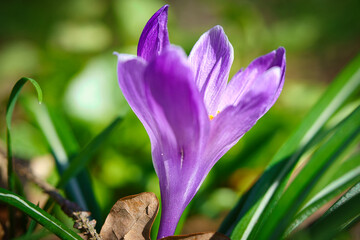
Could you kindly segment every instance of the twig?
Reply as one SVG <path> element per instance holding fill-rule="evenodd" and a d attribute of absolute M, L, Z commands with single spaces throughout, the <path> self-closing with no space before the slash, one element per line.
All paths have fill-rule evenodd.
<path fill-rule="evenodd" d="M 60 194 L 58 190 L 51 185 L 35 176 L 29 168 L 24 160 L 14 158 L 15 169 L 19 176 L 23 177 L 29 181 L 33 182 L 61 206 L 61 208 L 64 212 L 67 215 L 75 220 L 74 228 L 79 230 L 86 236 L 91 240 L 101 240 L 100 235 L 95 231 L 96 220 L 89 220 L 90 212 L 84 211 L 76 204 L 66 199 Z M 1 153 L 5 158 L 4 153 Z"/>

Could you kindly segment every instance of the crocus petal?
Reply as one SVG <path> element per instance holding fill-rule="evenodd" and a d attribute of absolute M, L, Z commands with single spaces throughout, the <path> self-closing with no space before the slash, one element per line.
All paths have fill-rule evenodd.
<path fill-rule="evenodd" d="M 169 41 L 167 26 L 168 10 L 168 5 L 165 5 L 156 12 L 149 20 L 144 28 L 139 40 L 138 46 L 137 55 L 143 58 L 148 61 L 153 57 L 158 55 L 162 50 L 170 44 Z"/>
<path fill-rule="evenodd" d="M 215 117 L 212 122 L 208 145 L 205 151 L 209 164 L 208 168 L 212 167 L 220 157 L 224 155 L 242 136 L 254 126 L 258 119 L 264 115 L 277 98 L 282 79 L 281 67 L 272 67 L 254 80 L 252 85 L 247 90 L 241 101 L 235 106 L 232 105 L 226 108 Z"/>
<path fill-rule="evenodd" d="M 207 137 L 209 125 L 209 121 L 205 107 L 201 97 L 195 84 L 192 70 L 188 64 L 186 56 L 182 49 L 175 47 L 169 47 L 163 51 L 160 55 L 149 62 L 144 74 L 146 81 L 147 97 L 151 110 L 152 114 L 158 125 L 158 131 L 159 135 L 152 152 L 154 165 L 159 178 L 162 200 L 162 214 L 159 232 L 159 237 L 167 236 L 173 234 L 181 214 L 196 192 L 202 178 L 197 176 L 197 170 L 201 164 L 199 157 Z"/>
<path fill-rule="evenodd" d="M 206 127 L 209 123 L 206 111 L 201 97 L 196 87 L 192 70 L 188 64 L 184 51 L 180 48 L 172 46 L 166 49 L 161 55 L 150 62 L 144 73 L 149 95 L 149 102 L 152 103 L 151 107 L 154 115 L 157 121 L 165 117 L 166 122 L 169 124 L 179 146 L 184 147 L 193 146 L 199 142 L 206 131 Z"/>
<path fill-rule="evenodd" d="M 143 59 L 133 56 L 125 54 L 117 54 L 118 58 L 118 82 L 124 96 L 131 108 L 137 116 L 144 126 L 149 135 L 150 139 L 154 139 L 154 130 L 155 124 L 152 116 L 149 109 L 149 106 L 146 100 L 145 91 L 145 86 L 143 74 L 144 74 L 146 63 Z"/>
<path fill-rule="evenodd" d="M 193 48 L 189 56 L 189 60 L 194 70 L 195 76 L 195 81 L 199 90 L 202 95 L 209 114 L 210 115 L 216 114 L 220 98 L 226 86 L 230 70 L 233 60 L 233 48 L 223 30 L 221 26 L 216 26 L 202 35 Z"/>
<path fill-rule="evenodd" d="M 281 47 L 278 49 L 256 59 L 243 71 L 238 72 L 232 79 L 227 86 L 222 98 L 218 109 L 220 112 L 225 108 L 230 105 L 236 105 L 242 101 L 242 97 L 246 95 L 247 91 L 252 88 L 257 86 L 261 87 L 261 83 L 255 83 L 256 80 L 266 71 L 273 67 L 279 67 L 281 73 L 279 85 L 274 102 L 268 106 L 270 107 L 273 105 L 280 93 L 284 82 L 285 68 L 286 63 L 285 58 L 285 49 Z"/>

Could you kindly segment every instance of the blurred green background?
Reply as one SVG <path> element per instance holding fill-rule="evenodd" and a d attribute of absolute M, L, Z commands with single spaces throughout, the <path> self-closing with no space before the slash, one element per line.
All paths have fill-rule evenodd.
<path fill-rule="evenodd" d="M 287 64 L 286 81 L 282 94 L 275 105 L 240 142 L 217 163 L 190 206 L 188 219 L 183 232 L 215 230 L 227 212 L 260 174 L 272 156 L 298 124 L 311 106 L 315 103 L 332 79 L 360 51 L 360 0 L 329 1 L 321 0 L 277 0 L 238 1 L 232 0 L 174 0 L 170 1 L 150 0 L 76 0 L 50 1 L 0 0 L 0 73 L 1 135 L 0 146 L 4 146 L 5 132 L 5 106 L 12 87 L 19 78 L 24 76 L 33 78 L 39 82 L 44 94 L 44 103 L 67 121 L 80 146 L 84 146 L 117 116 L 123 116 L 123 120 L 95 156 L 88 167 L 96 197 L 105 215 L 118 198 L 144 191 L 158 192 L 158 181 L 152 166 L 149 140 L 143 127 L 129 108 L 117 85 L 116 70 L 117 59 L 111 52 L 136 54 L 137 41 L 145 24 L 155 11 L 165 4 L 170 4 L 168 25 L 171 43 L 182 46 L 188 54 L 201 34 L 215 25 L 222 25 L 234 47 L 235 57 L 231 75 L 247 65 L 255 58 L 281 46 L 287 49 Z M 34 119 L 21 107 L 17 107 L 13 123 L 13 147 L 16 156 L 31 160 L 36 169 L 46 166 L 44 176 L 55 181 L 57 177 L 52 158 L 46 141 Z M 36 95 L 30 87 L 26 87 L 25 94 Z"/>

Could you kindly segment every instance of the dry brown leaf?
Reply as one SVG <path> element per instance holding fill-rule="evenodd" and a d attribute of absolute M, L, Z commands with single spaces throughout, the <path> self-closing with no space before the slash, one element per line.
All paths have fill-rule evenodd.
<path fill-rule="evenodd" d="M 154 193 L 147 192 L 125 197 L 117 201 L 110 211 L 101 230 L 100 235 L 104 240 L 150 240 L 150 231 L 154 220 L 158 212 L 159 204 L 157 197 Z"/>
<path fill-rule="evenodd" d="M 187 235 L 171 236 L 160 239 L 161 240 L 229 240 L 231 239 L 221 233 L 215 232 L 208 232 L 204 233 L 196 233 Z"/>

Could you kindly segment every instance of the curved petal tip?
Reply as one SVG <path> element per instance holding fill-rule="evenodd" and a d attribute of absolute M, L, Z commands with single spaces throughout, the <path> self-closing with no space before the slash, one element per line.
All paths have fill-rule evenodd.
<path fill-rule="evenodd" d="M 138 45 L 137 55 L 143 58 L 147 61 L 160 54 L 163 49 L 170 44 L 169 41 L 167 26 L 168 12 L 168 5 L 165 5 L 159 9 L 150 19 L 145 26 L 140 37 Z"/>

